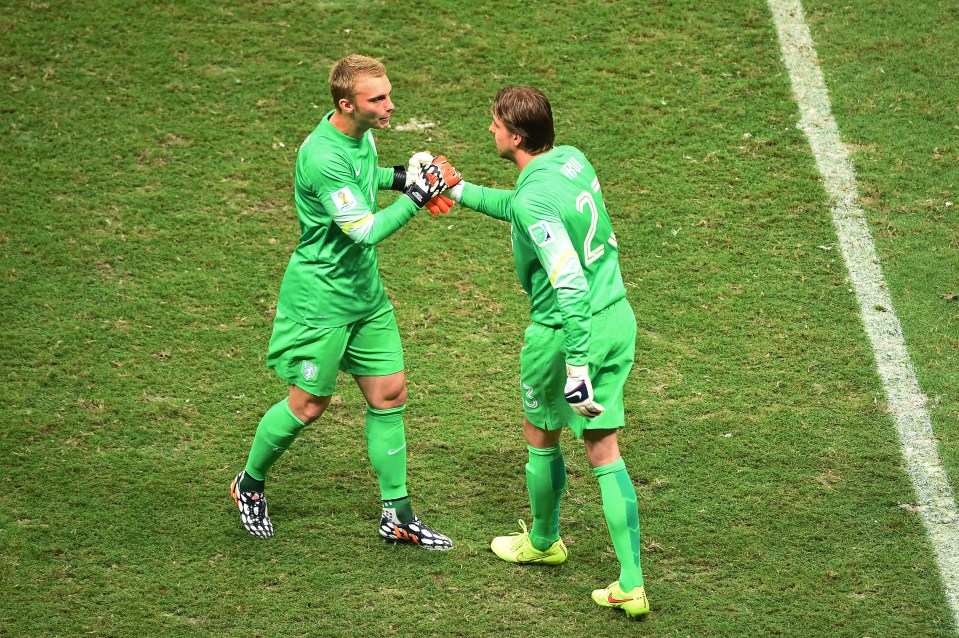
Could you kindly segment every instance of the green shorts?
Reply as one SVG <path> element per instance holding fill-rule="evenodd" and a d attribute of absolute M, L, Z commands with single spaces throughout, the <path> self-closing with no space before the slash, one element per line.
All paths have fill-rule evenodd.
<path fill-rule="evenodd" d="M 392 306 L 387 304 L 367 317 L 345 326 L 317 328 L 309 327 L 295 322 L 278 311 L 274 323 L 266 364 L 288 383 L 316 396 L 329 396 L 334 392 L 338 370 L 358 376 L 385 376 L 404 370 L 402 346 Z"/>
<path fill-rule="evenodd" d="M 564 331 L 535 323 L 526 328 L 524 345 L 521 352 L 521 389 L 525 417 L 534 425 L 546 430 L 569 427 L 579 439 L 584 429 L 615 429 L 625 425 L 623 389 L 634 361 L 636 336 L 636 320 L 629 302 L 624 299 L 613 304 L 592 317 L 589 359 L 588 365 L 595 398 L 606 410 L 599 416 L 590 420 L 577 415 L 569 406 L 564 397 L 564 389 L 567 377 L 565 365 Z"/>

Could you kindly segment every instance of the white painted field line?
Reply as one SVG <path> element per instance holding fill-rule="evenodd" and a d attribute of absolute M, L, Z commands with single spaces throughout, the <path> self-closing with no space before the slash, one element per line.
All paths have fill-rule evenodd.
<path fill-rule="evenodd" d="M 833 220 L 844 259 L 847 265 L 886 394 L 890 412 L 895 420 L 906 466 L 918 496 L 918 511 L 932 544 L 955 624 L 959 629 L 959 518 L 952 489 L 941 464 L 924 395 L 919 387 L 896 314 L 883 277 L 873 241 L 862 210 L 858 204 L 857 186 L 853 167 L 831 112 L 829 96 L 799 0 L 768 0 L 778 33 L 782 51 L 800 113 L 799 127 L 807 135 L 831 203 Z"/>

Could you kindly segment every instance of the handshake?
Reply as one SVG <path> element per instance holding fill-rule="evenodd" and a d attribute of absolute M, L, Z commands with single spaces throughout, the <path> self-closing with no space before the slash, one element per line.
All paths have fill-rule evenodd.
<path fill-rule="evenodd" d="M 393 183 L 403 187 L 396 190 L 401 190 L 421 208 L 425 206 L 434 216 L 441 213 L 445 214 L 451 209 L 462 190 L 462 176 L 449 162 L 445 156 L 434 157 L 428 152 L 419 152 L 412 156 L 407 167 L 398 166 L 394 167 L 395 178 Z M 444 193 L 451 195 L 453 199 L 447 197 Z"/>

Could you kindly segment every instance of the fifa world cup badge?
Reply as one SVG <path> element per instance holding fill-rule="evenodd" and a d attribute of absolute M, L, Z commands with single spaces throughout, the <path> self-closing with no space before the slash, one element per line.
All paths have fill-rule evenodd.
<path fill-rule="evenodd" d="M 344 186 L 344 187 L 334 192 L 330 195 L 335 205 L 340 212 L 345 212 L 357 204 L 357 201 L 348 186 Z"/>

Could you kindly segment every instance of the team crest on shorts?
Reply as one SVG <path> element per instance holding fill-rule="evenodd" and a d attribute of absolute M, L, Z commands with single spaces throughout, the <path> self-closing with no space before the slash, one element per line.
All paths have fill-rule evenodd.
<path fill-rule="evenodd" d="M 306 381 L 314 381 L 316 378 L 318 373 L 318 369 L 316 365 L 311 362 L 307 361 L 303 361 L 301 367 L 301 373 L 303 377 Z"/>

